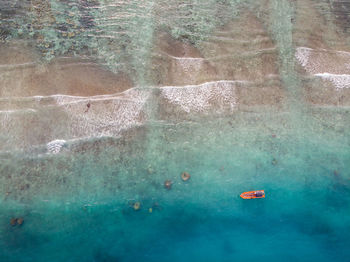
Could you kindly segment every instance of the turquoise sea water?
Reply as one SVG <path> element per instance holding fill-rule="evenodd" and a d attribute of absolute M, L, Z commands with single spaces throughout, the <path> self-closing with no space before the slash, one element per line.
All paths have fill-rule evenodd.
<path fill-rule="evenodd" d="M 74 110 L 84 113 L 86 105 L 63 111 L 82 97 L 46 97 L 42 101 L 38 97 L 20 98 L 1 93 L 0 194 L 0 262 L 80 261 L 84 262 L 237 261 L 253 260 L 266 261 L 350 261 L 350 114 L 348 106 L 311 103 L 305 96 L 305 83 L 313 77 L 297 70 L 295 52 L 303 25 L 294 25 L 298 16 L 318 1 L 262 1 L 225 0 L 191 1 L 104 1 L 33 1 L 25 3 L 0 1 L 0 51 L 6 41 L 25 42 L 36 47 L 40 74 L 44 74 L 47 64 L 56 57 L 68 56 L 85 59 L 108 70 L 129 74 L 135 90 L 152 91 L 143 109 L 145 121 L 114 135 L 104 135 L 106 130 L 116 130 L 119 115 L 106 106 L 112 113 L 106 115 L 107 121 L 94 111 L 96 96 L 91 99 L 91 109 L 97 118 L 86 118 L 87 133 L 80 133 L 80 126 L 74 123 L 79 117 Z M 206 42 L 220 51 L 232 43 L 232 55 L 211 57 L 206 62 L 227 61 L 233 76 L 219 80 L 257 81 L 254 76 L 263 75 L 270 86 L 281 80 L 281 102 L 262 105 L 247 95 L 237 98 L 237 108 L 229 112 L 219 110 L 208 113 L 189 114 L 173 105 L 163 105 L 160 97 L 161 87 L 154 77 L 154 58 L 163 55 L 155 46 L 154 39 L 159 32 L 167 32 L 171 40 L 165 44 L 174 49 L 184 43 L 199 52 Z M 19 66 L 10 64 L 10 70 L 1 60 L 0 82 L 6 94 L 12 94 L 6 76 L 17 69 L 19 82 L 30 64 L 14 57 Z M 254 64 L 263 52 L 276 53 L 277 60 L 266 58 L 266 67 L 275 66 L 278 81 Z M 246 11 L 248 19 L 240 23 L 250 29 L 250 21 L 255 34 L 250 41 L 242 38 L 248 33 L 246 28 L 222 28 Z M 239 197 L 242 192 L 265 189 L 266 199 L 244 200 Z M 51 154 L 45 145 L 54 139 L 67 139 L 58 154 Z M 254 84 L 243 87 L 258 91 L 260 96 L 271 95 L 265 85 Z M 172 59 L 177 62 L 186 57 L 175 57 L 171 51 L 160 60 Z M 11 218 L 24 218 L 23 225 L 10 226 Z M 190 181 L 182 182 L 180 174 L 185 171 L 191 174 Z M 316 7 L 327 12 L 327 1 L 319 1 Z M 170 191 L 163 186 L 166 180 L 173 181 Z M 198 65 L 182 63 L 195 72 Z M 141 210 L 134 210 L 133 204 L 140 202 Z M 265 42 L 271 42 L 274 47 L 263 48 Z M 245 48 L 253 51 L 247 55 L 240 52 Z M 239 64 L 249 73 L 239 73 Z M 189 61 L 201 61 L 199 57 L 190 57 Z M 331 44 L 336 45 L 338 40 L 326 39 Z M 169 76 L 183 78 L 179 72 Z M 257 71 L 251 74 L 249 65 Z M 57 133 L 64 137 L 51 137 Z M 125 122 L 131 119 L 122 115 Z M 324 87 L 320 85 L 320 97 Z"/>
<path fill-rule="evenodd" d="M 56 181 L 49 185 L 50 193 L 38 188 L 42 196 L 33 203 L 19 205 L 14 201 L 2 202 L 0 247 L 1 245 L 0 261 L 206 261 L 241 261 L 246 259 L 300 261 L 323 261 L 346 260 L 349 256 L 349 224 L 350 183 L 348 165 L 350 158 L 349 149 L 349 137 L 340 131 L 325 131 L 322 135 L 307 133 L 310 127 L 295 132 L 292 128 L 280 133 L 269 124 L 254 122 L 255 128 L 244 129 L 229 125 L 232 119 L 206 120 L 206 125 L 191 123 L 176 127 L 162 129 L 156 125 L 150 128 L 156 133 L 164 133 L 163 139 L 148 141 L 141 146 L 139 141 L 129 141 L 130 152 L 135 157 L 126 159 L 120 156 L 112 162 L 105 157 L 116 151 L 115 145 L 98 152 L 81 154 L 78 159 L 71 160 L 70 167 L 74 177 L 59 189 L 62 182 Z M 248 200 L 240 199 L 239 193 L 256 189 L 266 189 L 266 199 Z M 10 217 L 23 216 L 26 220 L 21 227 L 9 227 Z M 60 161 L 67 163 L 67 155 L 50 163 L 52 169 L 60 169 Z M 185 169 L 193 176 L 187 183 L 182 182 L 179 175 Z M 173 181 L 172 190 L 166 190 L 162 184 L 167 178 Z M 219 124 L 223 127 L 213 137 L 207 132 Z M 140 201 L 141 209 L 135 212 L 131 205 L 136 201 Z M 147 169 L 150 165 L 154 171 L 150 174 Z M 234 122 L 239 125 L 241 120 L 237 118 Z M 28 161 L 50 161 L 37 159 Z M 50 199 L 55 191 L 56 198 Z M 148 209 L 153 207 L 152 214 Z"/>

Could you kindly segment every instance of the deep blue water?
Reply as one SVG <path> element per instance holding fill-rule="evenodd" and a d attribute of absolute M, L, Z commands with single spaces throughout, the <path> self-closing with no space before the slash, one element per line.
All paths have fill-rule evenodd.
<path fill-rule="evenodd" d="M 325 192 L 318 190 L 311 193 L 296 191 L 287 192 L 267 189 L 267 199 L 252 201 L 243 201 L 234 194 L 230 200 L 219 200 L 201 206 L 194 203 L 178 202 L 175 206 L 164 203 L 161 210 L 154 210 L 152 214 L 143 209 L 137 212 L 127 207 L 122 208 L 122 212 L 114 211 L 112 206 L 99 206 L 89 212 L 81 210 L 63 210 L 57 209 L 40 213 L 33 211 L 27 214 L 25 224 L 20 228 L 12 228 L 6 225 L 1 238 L 2 245 L 1 261 L 165 261 L 231 261 L 249 259 L 258 259 L 264 261 L 273 261 L 282 258 L 287 261 L 323 261 L 346 260 L 349 256 L 348 208 L 342 205 L 349 203 L 349 193 L 345 193 L 345 199 L 340 201 L 332 194 L 344 194 L 344 185 L 333 185 L 340 188 L 330 189 Z M 328 198 L 318 202 L 314 200 L 320 194 Z M 307 197 L 299 197 L 294 194 L 300 194 Z M 230 203 L 237 208 L 232 210 Z"/>

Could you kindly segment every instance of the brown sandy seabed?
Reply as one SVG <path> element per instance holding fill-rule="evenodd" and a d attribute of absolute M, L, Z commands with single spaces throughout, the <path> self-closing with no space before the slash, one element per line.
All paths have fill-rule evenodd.
<path fill-rule="evenodd" d="M 166 124 L 219 116 L 232 117 L 243 112 L 282 115 L 287 110 L 284 106 L 290 95 L 281 80 L 278 47 L 268 31 L 264 17 L 258 18 L 252 10 L 243 12 L 238 18 L 215 30 L 210 37 L 198 47 L 172 38 L 167 32 L 155 32 L 152 61 L 149 72 L 149 87 L 140 87 L 125 73 L 114 74 L 90 59 L 67 57 L 59 57 L 49 64 L 42 63 L 34 50 L 19 42 L 0 45 L 0 151 L 7 152 L 46 145 L 43 153 L 59 153 L 62 145 L 69 141 L 97 137 L 116 137 L 123 136 L 124 140 L 117 142 L 119 147 L 129 140 L 142 140 L 147 134 L 147 128 L 141 128 L 150 121 Z M 350 103 L 350 45 L 339 21 L 327 19 L 315 6 L 315 1 L 292 1 L 297 8 L 294 20 L 293 43 L 295 50 L 295 68 L 298 74 L 303 102 L 314 117 L 325 122 L 332 116 L 339 122 L 345 121 Z M 71 151 L 77 153 L 91 150 L 98 151 L 103 150 L 105 144 L 113 145 L 116 141 L 109 139 L 103 139 L 89 143 L 81 143 Z M 258 123 L 263 118 L 252 117 Z M 26 185 L 21 185 L 19 190 L 25 190 Z"/>

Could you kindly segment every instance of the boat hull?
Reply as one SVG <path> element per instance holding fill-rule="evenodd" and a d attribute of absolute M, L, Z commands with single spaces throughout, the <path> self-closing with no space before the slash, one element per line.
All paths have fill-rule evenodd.
<path fill-rule="evenodd" d="M 264 198 L 265 198 L 265 194 L 264 190 L 255 190 L 257 191 L 253 191 L 243 192 L 240 196 L 241 198 L 246 199 Z M 257 193 L 260 192 L 262 193 L 262 196 L 257 196 Z"/>

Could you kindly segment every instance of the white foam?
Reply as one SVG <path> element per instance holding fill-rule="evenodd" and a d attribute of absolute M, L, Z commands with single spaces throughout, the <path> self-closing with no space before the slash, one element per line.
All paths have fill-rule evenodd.
<path fill-rule="evenodd" d="M 295 56 L 298 61 L 305 69 L 308 73 L 314 76 L 322 78 L 323 80 L 330 81 L 337 89 L 350 88 L 350 74 L 340 74 L 350 69 L 350 53 L 343 51 L 336 51 L 324 49 L 313 49 L 305 47 L 298 47 L 296 50 Z M 312 54 L 313 58 L 309 59 Z M 323 72 L 327 70 L 328 72 Z M 347 60 L 349 63 L 346 63 Z"/>
<path fill-rule="evenodd" d="M 50 107 L 50 110 L 58 110 L 66 112 L 65 119 L 60 119 L 60 124 L 66 125 L 65 137 L 72 139 L 76 139 L 96 137 L 119 137 L 122 131 L 129 128 L 143 124 L 145 119 L 144 106 L 148 98 L 152 91 L 152 88 L 133 88 L 120 93 L 106 95 L 88 96 L 77 96 L 63 95 L 59 94 L 47 96 L 13 97 L 2 98 L 1 100 L 8 101 L 30 101 L 37 103 L 46 98 L 51 98 L 48 104 L 38 105 L 39 110 L 28 108 L 9 110 L 10 109 L 0 110 L 0 126 L 3 131 L 7 133 L 12 129 L 14 125 L 18 124 L 17 119 L 14 120 L 12 115 L 16 113 L 27 113 L 40 111 L 46 107 Z M 63 141 L 59 140 L 55 140 L 47 144 L 47 153 L 56 153 L 60 152 Z"/>
<path fill-rule="evenodd" d="M 303 67 L 306 67 L 309 61 L 310 53 L 312 49 L 304 47 L 298 47 L 296 50 L 295 56 L 296 58 Z"/>
<path fill-rule="evenodd" d="M 11 110 L 0 110 L 0 114 L 5 114 L 16 113 L 31 112 L 38 112 L 34 109 L 28 108 L 27 109 L 23 109 Z"/>
<path fill-rule="evenodd" d="M 117 96 L 81 98 L 76 100 L 69 98 L 59 98 L 58 102 L 67 113 L 70 118 L 70 123 L 69 130 L 72 137 L 91 137 L 114 136 L 118 136 L 121 131 L 143 123 L 141 115 L 143 107 L 150 94 L 149 90 L 130 89 Z M 87 100 L 91 104 L 90 108 L 86 108 Z"/>
<path fill-rule="evenodd" d="M 327 67 L 332 71 L 334 66 L 330 65 L 324 65 L 325 61 L 327 53 L 328 54 L 332 54 L 340 57 L 344 56 L 342 52 L 339 51 L 337 52 L 331 50 L 321 49 L 313 49 L 305 47 L 298 47 L 296 50 L 295 56 L 298 61 L 301 65 L 309 74 L 313 74 L 320 73 L 325 70 L 321 69 L 325 67 Z M 312 60 L 311 58 L 312 55 Z"/>
<path fill-rule="evenodd" d="M 308 73 L 312 74 L 323 73 L 326 69 L 331 73 L 336 74 L 340 74 L 349 69 L 350 58 L 350 54 L 349 52 L 333 50 L 321 49 L 313 49 L 306 47 L 298 47 L 295 53 L 295 57 Z"/>
<path fill-rule="evenodd" d="M 318 49 L 314 49 L 307 47 L 297 47 L 297 51 L 302 49 L 307 50 L 310 52 L 318 52 L 331 53 L 348 56 L 350 57 L 350 52 L 339 50 L 331 50 L 322 48 Z"/>
<path fill-rule="evenodd" d="M 66 144 L 66 141 L 64 140 L 54 140 L 48 143 L 47 144 L 47 149 L 48 153 L 55 154 L 56 154 L 60 152 L 62 147 Z"/>
<path fill-rule="evenodd" d="M 337 89 L 350 88 L 350 75 L 346 74 L 342 74 L 336 75 L 338 74 L 322 73 L 318 73 L 320 74 L 315 74 L 315 76 L 320 77 L 325 80 L 332 82 Z"/>
<path fill-rule="evenodd" d="M 203 112 L 215 107 L 212 103 L 214 102 L 216 106 L 220 106 L 218 110 L 222 110 L 228 106 L 232 110 L 235 108 L 236 102 L 235 85 L 238 81 L 218 81 L 216 82 L 209 82 L 199 85 L 190 85 L 181 87 L 175 86 L 177 87 L 165 87 L 161 88 L 162 96 L 171 103 L 180 106 L 181 109 L 188 113 L 193 112 Z"/>

